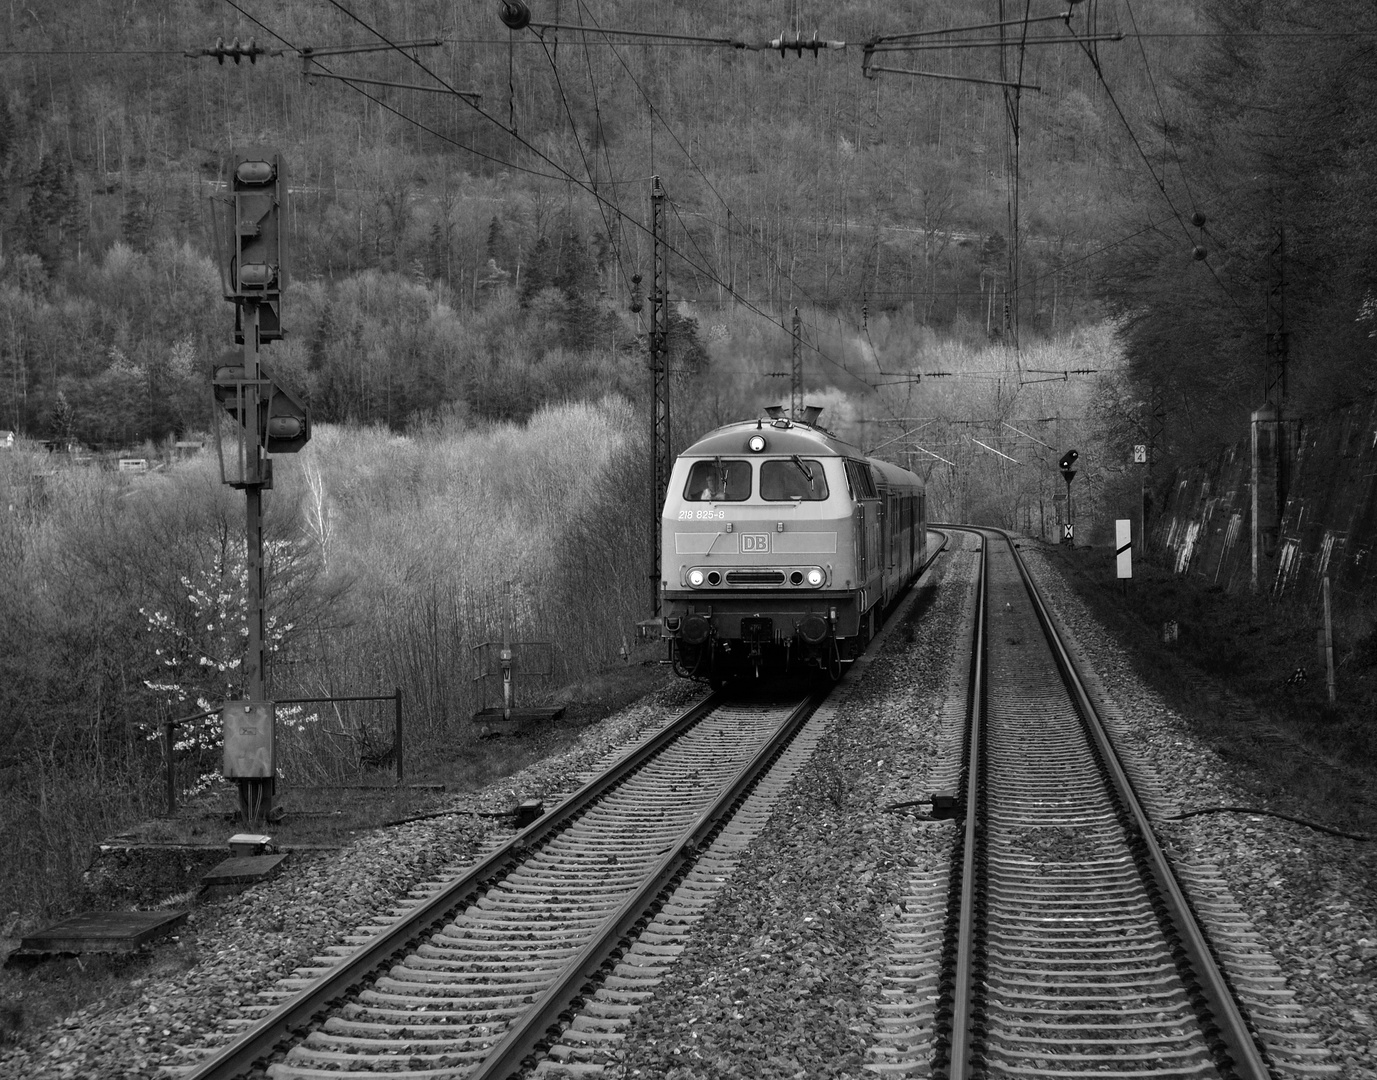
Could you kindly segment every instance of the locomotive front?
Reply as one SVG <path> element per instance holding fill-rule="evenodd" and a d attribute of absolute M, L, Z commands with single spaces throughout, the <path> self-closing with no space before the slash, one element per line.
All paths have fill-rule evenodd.
<path fill-rule="evenodd" d="M 849 449 L 816 428 L 777 419 L 737 423 L 714 431 L 684 452 L 674 464 L 662 517 L 662 625 L 679 673 L 719 682 L 741 673 L 782 670 L 797 659 L 837 674 L 858 629 L 866 595 L 858 566 L 857 505 L 852 495 Z"/>

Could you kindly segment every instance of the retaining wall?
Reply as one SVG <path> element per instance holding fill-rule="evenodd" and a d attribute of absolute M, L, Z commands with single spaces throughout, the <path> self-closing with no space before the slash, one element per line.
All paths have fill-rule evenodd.
<path fill-rule="evenodd" d="M 1296 430 L 1287 494 L 1275 532 L 1259 545 L 1258 590 L 1303 601 L 1319 597 L 1325 574 L 1337 589 L 1366 597 L 1377 597 L 1377 570 L 1374 566 L 1374 547 L 1377 543 L 1377 402 L 1366 402 L 1315 421 L 1302 422 Z M 1172 480 L 1163 508 L 1151 528 L 1151 548 L 1171 561 L 1177 572 L 1203 578 L 1233 591 L 1250 589 L 1252 574 L 1252 444 L 1244 442 L 1223 452 L 1213 464 L 1179 471 Z"/>

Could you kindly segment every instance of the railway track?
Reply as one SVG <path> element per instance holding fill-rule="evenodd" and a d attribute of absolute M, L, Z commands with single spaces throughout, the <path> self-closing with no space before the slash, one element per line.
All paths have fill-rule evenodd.
<path fill-rule="evenodd" d="M 393 914 L 392 922 L 365 929 L 345 947 L 296 973 L 297 988 L 228 1045 L 182 1075 L 197 1080 L 220 1080 L 247 1075 L 298 1078 L 385 1074 L 390 1077 L 506 1077 L 531 1064 L 557 1042 L 571 1009 L 597 994 L 605 1016 L 633 1010 L 650 985 L 612 973 L 615 960 L 650 922 L 671 888 L 690 874 L 695 860 L 785 750 L 822 699 L 821 693 L 786 702 L 727 698 L 718 693 L 678 718 L 471 869 Z M 633 944 L 626 960 L 635 969 L 683 947 L 651 941 Z M 597 1042 L 596 1023 L 563 1042 Z M 671 912 L 660 921 L 693 921 Z"/>
<path fill-rule="evenodd" d="M 1007 536 L 985 531 L 975 631 L 953 871 L 910 895 L 895 943 L 876 1072 L 952 1077 L 1189 1077 L 1262 1078 L 1332 1074 L 1250 929 L 1221 930 L 1221 912 L 1213 912 L 1213 941 L 1202 931 L 1040 600 Z M 302 971 L 302 988 L 224 1050 L 186 1074 L 198 1078 L 255 1074 L 299 1078 L 369 1075 L 486 1078 L 607 1062 L 749 840 L 769 812 L 769 799 L 745 794 L 800 729 L 820 733 L 803 719 L 816 703 L 727 702 L 715 694 L 462 876 L 359 937 L 347 956 L 321 957 L 319 971 Z M 1210 908 L 1208 882 L 1183 865 L 1197 907 Z M 726 828 L 732 810 L 759 802 Z"/>
<path fill-rule="evenodd" d="M 1249 1007 L 1241 1007 L 1160 847 L 1146 815 L 1010 538 L 983 530 L 983 571 L 980 576 L 960 809 L 961 827 L 947 889 L 945 950 L 936 988 L 933 1072 L 957 1080 L 971 1077 L 1232 1077 L 1250 1080 L 1305 1073 L 1313 1051 L 1278 993 L 1271 1006 L 1265 977 L 1249 989 Z M 1235 939 L 1223 944 L 1237 961 L 1247 943 Z"/>

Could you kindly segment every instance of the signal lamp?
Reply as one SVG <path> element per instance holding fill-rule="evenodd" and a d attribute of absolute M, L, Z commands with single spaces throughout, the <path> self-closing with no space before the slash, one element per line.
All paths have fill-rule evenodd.
<path fill-rule="evenodd" d="M 241 289 L 266 289 L 273 283 L 276 277 L 275 269 L 270 265 L 259 263 L 243 264 L 238 267 L 238 273 L 239 285 Z"/>
<path fill-rule="evenodd" d="M 235 170 L 235 178 L 239 183 L 257 185 L 270 183 L 276 178 L 276 168 L 272 162 L 260 160 L 246 160 L 238 163 Z"/>
<path fill-rule="evenodd" d="M 305 427 L 304 418 L 293 415 L 274 415 L 269 418 L 267 426 L 267 433 L 270 438 L 281 439 L 294 439 L 303 434 Z"/>

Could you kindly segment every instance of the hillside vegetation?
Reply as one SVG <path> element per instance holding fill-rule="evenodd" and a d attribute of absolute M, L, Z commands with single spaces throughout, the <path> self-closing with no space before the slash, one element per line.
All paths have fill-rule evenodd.
<path fill-rule="evenodd" d="M 522 690 L 534 696 L 613 663 L 649 604 L 643 579 L 624 571 L 622 555 L 645 531 L 644 520 L 621 512 L 629 493 L 646 485 L 624 402 L 542 409 L 526 426 L 435 425 L 403 438 L 383 430 L 322 427 L 301 455 L 283 459 L 267 501 L 270 694 L 280 698 L 404 692 L 408 756 L 457 747 L 479 735 L 471 716 L 484 704 L 473 648 L 511 632 L 515 640 L 555 643 L 552 678 L 531 680 Z M 0 458 L 0 573 L 0 772 L 6 796 L 0 800 L 0 909 L 7 912 L 61 904 L 86 861 L 90 842 L 135 814 L 161 810 L 162 724 L 244 696 L 245 621 L 242 500 L 223 484 L 209 452 L 150 474 L 117 474 L 65 465 L 42 453 L 17 451 Z M 392 747 L 390 716 L 322 707 L 287 710 L 279 731 L 281 772 L 287 786 L 356 780 Z M 196 791 L 215 779 L 221 762 L 217 718 L 179 728 L 178 787 Z"/>

